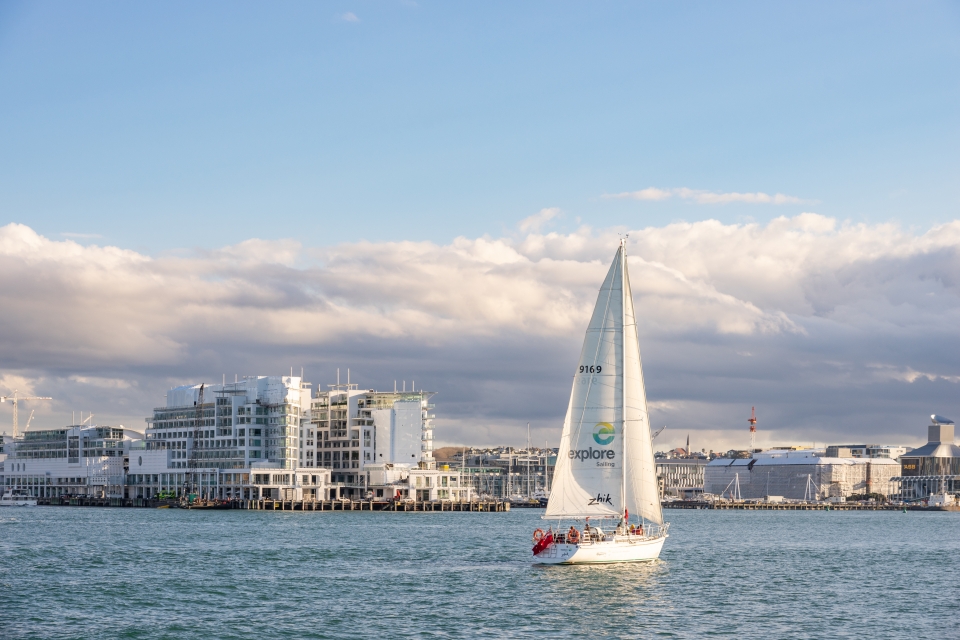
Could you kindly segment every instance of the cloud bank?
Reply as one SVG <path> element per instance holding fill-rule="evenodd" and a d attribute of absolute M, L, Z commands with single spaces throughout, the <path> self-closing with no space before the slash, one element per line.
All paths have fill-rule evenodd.
<path fill-rule="evenodd" d="M 423 242 L 352 243 L 328 247 L 303 247 L 299 242 L 252 240 L 215 250 L 153 257 L 125 249 L 49 239 L 18 223 L 0 228 L 0 385 L 56 398 L 36 408 L 35 427 L 65 425 L 73 410 L 93 411 L 99 418 L 138 427 L 172 384 L 305 369 L 307 378 L 321 387 L 332 382 L 337 368 L 351 368 L 355 383 L 388 389 L 397 378 L 437 391 L 439 443 L 523 443 L 528 420 L 535 426 L 535 441 L 556 443 L 584 327 L 622 229 L 582 229 L 566 234 L 539 231 L 557 212 L 548 208 L 522 222 L 517 237 L 458 238 L 446 245 Z M 697 448 L 745 446 L 750 405 L 758 406 L 761 443 L 863 440 L 914 443 L 922 438 L 926 414 L 960 415 L 960 221 L 917 234 L 893 225 L 849 224 L 807 212 L 765 224 L 679 223 L 630 231 L 630 267 L 640 325 L 642 351 L 654 422 L 669 425 L 657 445 L 679 444 L 689 431 Z M 3 406 L 0 419 L 7 426 L 10 412 Z"/>

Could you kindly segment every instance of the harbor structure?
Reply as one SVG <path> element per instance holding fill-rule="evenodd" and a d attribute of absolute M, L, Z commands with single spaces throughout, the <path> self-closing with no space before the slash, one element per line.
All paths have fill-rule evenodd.
<path fill-rule="evenodd" d="M 900 474 L 895 480 L 899 483 L 901 497 L 905 500 L 926 499 L 933 495 L 954 494 L 960 493 L 960 448 L 955 443 L 955 428 L 953 420 L 937 415 L 931 415 L 931 423 L 928 427 L 928 441 L 925 445 L 902 455 L 900 459 Z"/>
<path fill-rule="evenodd" d="M 900 473 L 900 464 L 891 458 L 853 458 L 827 457 L 825 450 L 799 449 L 774 449 L 752 454 L 750 458 L 718 458 L 705 465 L 704 493 L 735 499 L 762 499 L 770 497 L 797 500 L 823 500 L 831 498 L 844 498 L 855 495 L 879 494 L 883 496 L 892 496 L 898 492 L 898 485 L 894 480 Z"/>

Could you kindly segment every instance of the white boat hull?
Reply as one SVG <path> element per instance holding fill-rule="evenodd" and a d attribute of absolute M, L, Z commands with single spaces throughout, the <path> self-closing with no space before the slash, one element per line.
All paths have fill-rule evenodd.
<path fill-rule="evenodd" d="M 37 500 L 33 499 L 21 499 L 14 501 L 0 501 L 0 507 L 36 507 L 38 504 Z"/>
<path fill-rule="evenodd" d="M 535 562 L 541 564 L 588 564 L 653 561 L 658 558 L 667 536 L 663 535 L 653 538 L 642 538 L 634 536 L 616 536 L 614 540 L 574 544 L 552 544 L 535 557 Z"/>

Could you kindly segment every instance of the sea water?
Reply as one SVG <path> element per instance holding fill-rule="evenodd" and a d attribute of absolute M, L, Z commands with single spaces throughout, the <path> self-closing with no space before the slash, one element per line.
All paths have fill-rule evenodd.
<path fill-rule="evenodd" d="M 960 513 L 669 511 L 670 533 L 659 562 L 592 566 L 538 566 L 532 563 L 530 533 L 542 523 L 540 510 L 515 510 L 509 513 L 421 513 L 206 511 L 41 507 L 0 510 L 0 638 L 320 638 L 631 637 L 698 638 L 716 636 L 759 638 L 960 638 Z"/>

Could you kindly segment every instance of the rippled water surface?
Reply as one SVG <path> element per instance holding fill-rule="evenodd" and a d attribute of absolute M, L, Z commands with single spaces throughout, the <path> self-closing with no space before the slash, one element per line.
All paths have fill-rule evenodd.
<path fill-rule="evenodd" d="M 529 533 L 541 523 L 539 510 L 515 510 L 509 513 L 314 513 L 71 508 L 41 507 L 0 510 L 0 638 L 192 638 L 535 637 L 605 637 L 932 638 L 960 638 L 957 607 L 960 602 L 960 513 L 667 511 L 673 527 L 659 562 L 581 567 L 540 567 L 531 564 Z"/>

